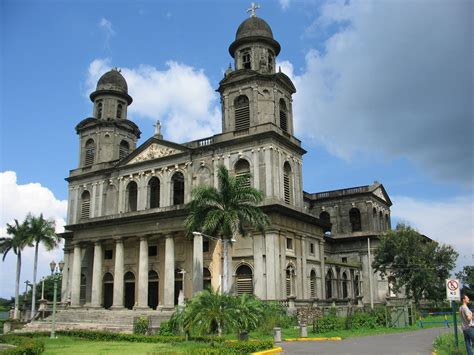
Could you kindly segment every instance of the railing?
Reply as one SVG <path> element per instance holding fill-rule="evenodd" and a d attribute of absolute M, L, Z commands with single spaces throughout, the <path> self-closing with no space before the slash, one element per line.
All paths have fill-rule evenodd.
<path fill-rule="evenodd" d="M 214 143 L 214 139 L 213 137 L 209 137 L 197 141 L 197 146 L 200 147 L 206 146 L 210 145 Z"/>
<path fill-rule="evenodd" d="M 360 193 L 368 192 L 369 190 L 369 186 L 362 186 L 358 187 L 350 188 L 345 189 L 329 191 L 312 194 L 310 196 L 314 199 L 320 199 L 325 198 L 336 197 Z"/>

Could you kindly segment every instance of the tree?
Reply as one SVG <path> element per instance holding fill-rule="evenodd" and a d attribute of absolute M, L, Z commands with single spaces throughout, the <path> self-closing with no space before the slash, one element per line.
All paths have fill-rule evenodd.
<path fill-rule="evenodd" d="M 39 245 L 43 244 L 48 251 L 54 249 L 59 244 L 60 238 L 56 235 L 55 230 L 55 222 L 52 220 L 45 220 L 42 213 L 39 217 L 28 215 L 29 236 L 30 240 L 35 246 L 35 252 L 34 263 L 32 297 L 31 317 L 33 318 L 35 314 L 36 290 L 37 267 L 38 257 L 38 253 Z"/>
<path fill-rule="evenodd" d="M 456 273 L 456 277 L 461 280 L 461 281 L 463 285 L 462 293 L 464 293 L 468 294 L 470 298 L 474 298 L 474 266 L 467 265 L 463 267 L 463 270 Z"/>
<path fill-rule="evenodd" d="M 374 270 L 380 272 L 382 277 L 387 276 L 394 276 L 393 289 L 398 293 L 403 287 L 408 297 L 413 299 L 416 305 L 423 298 L 435 301 L 442 301 L 445 297 L 445 279 L 449 278 L 451 271 L 454 267 L 458 254 L 451 246 L 440 244 L 420 234 L 409 226 L 398 224 L 395 230 L 390 230 L 384 235 L 380 237 L 380 243 L 374 254 L 373 266 Z"/>
<path fill-rule="evenodd" d="M 16 275 L 15 294 L 14 319 L 18 319 L 19 303 L 19 288 L 21 268 L 21 253 L 25 246 L 31 246 L 31 245 L 28 233 L 29 228 L 28 225 L 28 220 L 26 219 L 20 224 L 16 218 L 13 225 L 7 224 L 7 234 L 12 237 L 6 238 L 4 237 L 0 238 L 0 251 L 3 255 L 3 262 L 10 251 L 17 255 Z"/>
<path fill-rule="evenodd" d="M 263 201 L 263 193 L 247 185 L 250 178 L 248 174 L 235 177 L 230 175 L 228 169 L 221 165 L 218 169 L 218 189 L 207 186 L 198 186 L 192 190 L 192 201 L 188 204 L 189 214 L 185 222 L 185 227 L 189 237 L 195 230 L 222 239 L 224 255 L 223 268 L 223 283 L 222 291 L 225 293 L 229 292 L 228 272 L 229 268 L 228 243 L 232 242 L 238 233 L 243 236 L 247 235 L 246 224 L 256 228 L 262 232 L 269 223 L 268 217 L 257 205 Z"/>

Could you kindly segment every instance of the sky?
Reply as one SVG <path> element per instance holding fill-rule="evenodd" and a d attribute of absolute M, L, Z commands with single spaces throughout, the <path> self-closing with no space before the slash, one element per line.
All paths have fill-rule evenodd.
<path fill-rule="evenodd" d="M 403 221 L 439 242 L 452 244 L 460 254 L 457 267 L 474 264 L 473 150 L 473 2 L 468 0 L 343 1 L 319 0 L 262 0 L 257 15 L 268 22 L 282 48 L 276 64 L 293 80 L 297 90 L 293 101 L 295 133 L 307 151 L 303 161 L 303 182 L 305 191 L 316 192 L 382 182 L 392 200 L 392 225 Z M 30 212 L 55 219 L 58 233 L 64 230 L 67 202 L 67 184 L 64 178 L 78 165 L 79 141 L 74 128 L 81 120 L 92 115 L 92 104 L 89 98 L 100 76 L 112 67 L 120 67 L 134 99 L 128 115 L 142 130 L 141 144 L 152 135 L 154 121 L 161 120 L 165 139 L 180 142 L 206 137 L 221 132 L 220 102 L 216 89 L 232 59 L 227 51 L 239 24 L 247 18 L 250 1 L 213 1 L 1 0 L 0 8 L 0 236 L 6 236 L 5 226 L 16 218 L 21 220 Z M 15 256 L 11 254 L 0 265 L 0 297 L 8 297 L 14 294 Z M 46 275 L 51 259 L 60 260 L 62 252 L 58 249 L 52 252 L 40 251 L 39 275 Z M 33 248 L 24 250 L 21 281 L 32 280 Z"/>

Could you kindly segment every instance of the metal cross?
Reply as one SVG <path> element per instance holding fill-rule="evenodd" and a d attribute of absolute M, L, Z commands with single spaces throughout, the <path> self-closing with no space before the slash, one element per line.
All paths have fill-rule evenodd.
<path fill-rule="evenodd" d="M 252 14 L 249 16 L 251 17 L 256 17 L 256 10 L 261 8 L 259 4 L 256 4 L 252 2 L 251 4 L 251 8 L 247 9 L 247 12 Z"/>

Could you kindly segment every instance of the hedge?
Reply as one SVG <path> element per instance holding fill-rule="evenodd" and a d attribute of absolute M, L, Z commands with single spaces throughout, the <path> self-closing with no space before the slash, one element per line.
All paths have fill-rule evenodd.
<path fill-rule="evenodd" d="M 40 340 L 25 336 L 15 335 L 2 335 L 0 338 L 0 343 L 16 345 L 16 348 L 8 349 L 2 351 L 2 354 L 15 355 L 30 355 L 41 354 L 45 349 L 44 343 Z"/>
<path fill-rule="evenodd" d="M 274 345 L 272 340 L 259 340 L 257 341 L 250 341 L 230 342 L 215 344 L 211 347 L 202 349 L 193 349 L 192 354 L 206 355 L 229 354 L 249 354 L 255 352 L 272 349 Z"/>

